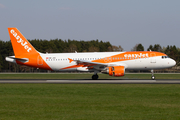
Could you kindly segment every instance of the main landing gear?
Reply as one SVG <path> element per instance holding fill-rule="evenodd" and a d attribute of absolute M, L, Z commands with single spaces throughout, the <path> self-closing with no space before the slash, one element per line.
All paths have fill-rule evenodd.
<path fill-rule="evenodd" d="M 92 75 L 92 80 L 97 80 L 99 76 L 97 74 L 93 74 L 95 75 Z"/>
<path fill-rule="evenodd" d="M 151 70 L 151 75 L 152 73 L 151 79 L 154 80 L 155 80 L 155 78 L 153 70 Z"/>

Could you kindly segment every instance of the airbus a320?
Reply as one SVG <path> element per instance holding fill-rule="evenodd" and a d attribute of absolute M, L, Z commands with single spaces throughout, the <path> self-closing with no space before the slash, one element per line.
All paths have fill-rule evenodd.
<path fill-rule="evenodd" d="M 153 70 L 157 69 L 161 69 L 173 67 L 176 63 L 173 59 L 169 58 L 166 54 L 160 52 L 150 51 L 141 51 L 119 52 L 95 52 L 73 53 L 41 53 L 36 50 L 20 32 L 17 28 L 8 28 L 9 33 L 12 45 L 13 46 L 14 56 L 10 56 L 6 57 L 6 61 L 22 65 L 43 69 L 55 71 L 90 71 L 95 73 L 92 75 L 92 79 L 94 80 L 98 79 L 98 73 L 103 73 L 108 74 L 111 76 L 117 77 L 124 76 L 125 74 L 125 70 L 151 70 L 152 75 L 151 78 L 155 80 L 155 77 L 153 73 Z"/>

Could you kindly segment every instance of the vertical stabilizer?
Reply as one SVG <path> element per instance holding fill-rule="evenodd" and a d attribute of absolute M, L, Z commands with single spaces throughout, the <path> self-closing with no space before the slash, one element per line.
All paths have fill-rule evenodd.
<path fill-rule="evenodd" d="M 8 28 L 9 33 L 13 49 L 15 56 L 12 56 L 6 57 L 6 61 L 12 62 L 15 63 L 22 65 L 25 65 L 37 68 L 45 69 L 50 70 L 52 70 L 49 66 L 44 60 L 41 55 L 43 54 L 36 51 L 36 50 L 29 42 L 20 32 L 17 28 Z"/>
<path fill-rule="evenodd" d="M 8 28 L 9 33 L 10 37 L 14 52 L 16 58 L 17 57 L 24 57 L 21 55 L 26 54 L 33 54 L 38 52 L 36 50 L 28 41 L 21 33 L 17 28 Z"/>

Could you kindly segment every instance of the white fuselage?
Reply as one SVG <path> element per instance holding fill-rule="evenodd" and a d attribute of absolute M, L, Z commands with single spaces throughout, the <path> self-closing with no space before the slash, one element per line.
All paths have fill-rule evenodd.
<path fill-rule="evenodd" d="M 125 66 L 125 69 L 130 70 L 144 70 L 159 69 L 168 68 L 174 66 L 176 63 L 173 59 L 169 58 L 164 58 L 163 60 L 162 56 L 148 57 L 140 57 L 136 58 L 128 57 L 130 58 L 120 57 L 113 57 L 108 59 L 102 59 L 109 56 L 111 56 L 123 53 L 125 52 L 95 52 L 91 53 L 60 53 L 54 54 L 41 54 L 41 56 L 46 63 L 55 71 L 65 71 L 80 70 L 80 71 L 82 70 L 77 67 L 66 69 L 62 69 L 71 66 L 76 65 L 77 63 L 73 61 L 74 62 L 69 62 L 69 59 L 67 58 L 71 58 L 72 60 L 91 61 L 101 59 L 105 60 L 104 61 L 104 65 L 105 64 L 108 66 Z M 113 62 L 113 60 L 119 60 L 117 59 L 122 60 L 117 62 L 118 61 Z M 84 71 L 83 68 L 82 71 Z M 44 63 L 39 63 L 42 64 Z"/>

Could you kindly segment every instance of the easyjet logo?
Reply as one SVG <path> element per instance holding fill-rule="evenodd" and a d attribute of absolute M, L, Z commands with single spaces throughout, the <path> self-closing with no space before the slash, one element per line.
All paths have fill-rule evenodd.
<path fill-rule="evenodd" d="M 23 46 L 25 50 L 27 50 L 28 53 L 29 51 L 30 53 L 31 49 L 27 44 L 28 44 L 26 41 L 22 40 L 22 38 L 18 35 L 17 34 L 12 28 L 10 32 L 16 39 L 17 41 L 17 43 L 19 43 Z"/>
<path fill-rule="evenodd" d="M 149 53 L 143 54 L 144 53 L 141 53 L 137 54 L 125 54 L 124 57 L 149 57 L 148 54 Z"/>

